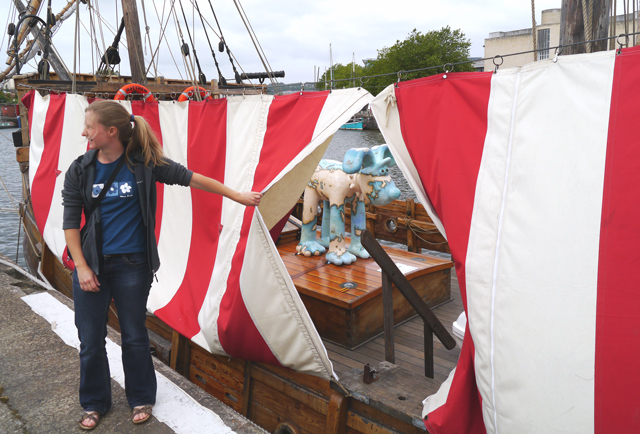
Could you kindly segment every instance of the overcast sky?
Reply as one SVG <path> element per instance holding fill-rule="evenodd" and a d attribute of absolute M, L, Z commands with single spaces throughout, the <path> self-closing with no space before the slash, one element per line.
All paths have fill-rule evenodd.
<path fill-rule="evenodd" d="M 243 7 L 273 70 L 284 70 L 287 76 L 279 81 L 290 82 L 313 81 L 314 66 L 322 72 L 330 66 L 329 47 L 331 43 L 334 63 L 351 63 L 353 55 L 358 63 L 362 64 L 362 59 L 375 58 L 378 50 L 392 45 L 398 40 L 404 40 L 414 28 L 423 33 L 446 26 L 461 30 L 471 42 L 471 56 L 484 57 L 483 41 L 492 32 L 531 28 L 531 1 L 485 0 L 370 0 L 366 2 L 356 2 L 332 0 L 282 0 L 278 1 L 240 0 Z M 233 0 L 211 0 L 230 49 L 246 73 L 264 71 Z M 198 17 L 192 24 L 191 0 L 181 0 L 190 25 L 191 33 L 195 34 L 197 53 L 207 79 L 217 78 L 211 52 Z M 75 16 L 66 21 L 53 40 L 69 68 L 73 68 L 73 35 Z M 154 47 L 157 43 L 160 26 L 155 10 L 162 14 L 163 3 L 171 4 L 171 0 L 145 0 L 145 9 Z M 165 43 L 159 48 L 162 55 L 159 74 L 169 78 L 179 78 Z M 117 18 L 113 0 L 100 0 L 100 13 L 114 28 Z M 217 38 L 208 28 L 224 76 L 231 79 L 233 75 L 227 55 L 217 51 Z M 542 10 L 560 8 L 561 0 L 536 0 L 536 20 L 539 25 Z M 172 48 L 174 56 L 179 56 L 179 43 L 175 26 L 172 21 L 167 30 L 167 35 L 174 44 Z M 199 0 L 199 6 L 207 21 L 216 27 L 208 0 Z M 80 64 L 82 72 L 92 72 L 90 52 L 82 52 Z M 10 16 L 12 0 L 0 0 L 0 17 Z M 87 5 L 81 5 L 81 20 L 88 29 L 89 18 Z M 188 39 L 178 0 L 174 0 L 181 23 L 184 40 Z M 57 14 L 68 0 L 52 0 L 52 10 Z M 103 24 L 104 39 L 107 45 L 113 40 L 113 33 Z M 126 52 L 122 50 L 123 64 L 121 71 L 122 75 L 129 75 Z M 81 33 L 82 46 L 87 45 L 90 39 L 84 27 Z M 144 17 L 140 0 L 138 0 L 141 25 L 144 29 Z M 149 44 L 145 41 L 147 61 L 151 52 Z M 7 45 L 7 38 L 3 35 L 3 51 Z M 123 15 L 119 6 L 117 16 Z"/>

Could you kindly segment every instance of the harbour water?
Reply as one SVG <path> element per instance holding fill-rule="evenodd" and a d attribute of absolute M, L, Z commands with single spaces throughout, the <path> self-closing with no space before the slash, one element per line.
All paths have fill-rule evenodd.
<path fill-rule="evenodd" d="M 0 252 L 15 261 L 18 241 L 19 216 L 15 208 L 22 199 L 21 192 L 21 176 L 15 155 L 15 151 L 11 136 L 13 129 L 0 130 L 0 176 L 5 185 L 0 184 Z M 377 130 L 350 131 L 346 130 L 338 130 L 335 135 L 326 152 L 324 158 L 341 161 L 347 149 L 365 147 L 369 148 L 385 143 L 382 134 Z M 392 178 L 401 192 L 401 199 L 416 198 L 397 166 L 390 169 Z M 20 250 L 18 256 L 18 263 L 23 266 L 25 265 L 22 253 L 22 239 L 20 239 Z"/>
<path fill-rule="evenodd" d="M 384 139 L 379 130 L 338 130 L 330 143 L 324 156 L 325 159 L 330 159 L 342 162 L 345 152 L 352 148 L 359 148 L 364 147 L 371 148 L 385 143 Z M 401 192 L 400 199 L 405 200 L 411 198 L 415 199 L 415 195 L 399 168 L 394 166 L 390 169 L 391 177 Z"/>
<path fill-rule="evenodd" d="M 18 129 L 4 129 L 0 131 L 0 252 L 15 261 L 18 244 L 18 230 L 20 222 L 18 211 L 19 203 L 22 199 L 21 188 L 21 176 L 12 139 L 12 133 Z M 24 267 L 25 263 L 22 253 L 22 239 L 20 239 L 20 246 L 18 254 L 18 264 Z"/>

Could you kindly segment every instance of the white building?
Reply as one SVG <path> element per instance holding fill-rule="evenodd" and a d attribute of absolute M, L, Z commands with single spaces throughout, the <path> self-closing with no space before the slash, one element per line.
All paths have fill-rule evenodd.
<path fill-rule="evenodd" d="M 493 32 L 489 34 L 489 38 L 485 39 L 484 52 L 484 57 L 489 59 L 484 61 L 484 70 L 489 71 L 495 68 L 493 58 L 498 55 L 504 56 L 508 54 L 526 52 L 526 53 L 502 58 L 503 62 L 501 67 L 513 67 L 520 66 L 534 61 L 532 30 L 532 28 L 518 30 Z M 538 49 L 547 49 L 538 52 L 538 61 L 554 56 L 554 50 L 549 48 L 559 46 L 561 9 L 555 9 L 543 10 L 541 14 L 541 23 L 536 26 L 537 45 Z M 616 36 L 625 33 L 625 15 L 616 16 Z M 628 18 L 629 32 L 633 32 L 633 22 L 630 15 Z M 640 42 L 640 37 L 635 40 L 631 37 L 628 45 L 635 45 Z M 640 25 L 636 24 L 636 31 L 640 30 Z M 636 19 L 639 17 L 636 12 Z"/>

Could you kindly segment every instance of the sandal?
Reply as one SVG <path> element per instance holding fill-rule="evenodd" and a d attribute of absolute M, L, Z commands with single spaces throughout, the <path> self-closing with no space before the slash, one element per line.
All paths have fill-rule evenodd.
<path fill-rule="evenodd" d="M 152 410 L 153 406 L 151 405 L 143 405 L 145 406 L 134 407 L 132 417 L 132 422 L 135 424 L 141 424 L 148 421 L 151 418 L 152 414 Z M 142 414 L 147 415 L 139 420 L 135 420 L 135 416 Z"/>
<path fill-rule="evenodd" d="M 93 430 L 97 426 L 100 419 L 100 413 L 96 411 L 88 411 L 90 412 L 85 412 L 78 422 L 80 428 L 84 430 Z M 95 422 L 93 426 L 88 426 L 83 424 L 86 420 L 91 420 Z"/>

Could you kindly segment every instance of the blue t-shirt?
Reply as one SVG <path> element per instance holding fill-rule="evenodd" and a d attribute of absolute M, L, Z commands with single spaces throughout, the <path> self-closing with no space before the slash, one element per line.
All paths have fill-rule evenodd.
<path fill-rule="evenodd" d="M 103 240 L 102 247 L 103 254 L 118 254 L 142 252 L 146 251 L 146 237 L 136 181 L 133 172 L 124 164 L 99 206 L 102 220 L 102 236 Z M 92 197 L 96 199 L 118 163 L 119 159 L 111 163 L 103 164 L 96 160 L 96 174 L 93 186 Z"/>

